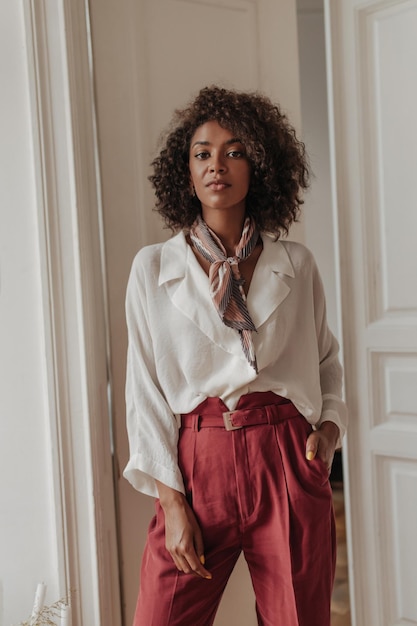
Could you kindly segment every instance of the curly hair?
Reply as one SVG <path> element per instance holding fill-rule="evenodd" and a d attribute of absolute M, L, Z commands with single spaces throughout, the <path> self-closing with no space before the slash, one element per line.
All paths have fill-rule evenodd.
<path fill-rule="evenodd" d="M 209 121 L 217 121 L 219 125 L 233 133 L 245 145 L 247 157 L 251 167 L 251 179 L 246 204 L 248 214 L 252 215 L 259 229 L 280 235 L 287 232 L 291 223 L 297 220 L 302 202 L 301 191 L 308 187 L 309 177 L 309 167 L 304 144 L 297 137 L 285 114 L 264 95 L 257 93 L 246 93 L 213 86 L 203 88 L 187 108 L 176 111 L 163 148 L 152 163 L 154 173 L 149 178 L 154 188 L 157 200 L 155 209 L 163 218 L 167 226 L 174 230 L 190 228 L 202 209 L 198 197 L 191 195 L 190 186 L 189 153 L 191 140 L 197 128 Z"/>

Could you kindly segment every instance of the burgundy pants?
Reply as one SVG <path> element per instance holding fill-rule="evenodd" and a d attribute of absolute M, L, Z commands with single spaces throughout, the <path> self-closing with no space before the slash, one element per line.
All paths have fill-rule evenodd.
<path fill-rule="evenodd" d="M 243 552 L 248 565 L 255 593 L 259 626 L 330 626 L 330 605 L 335 563 L 335 535 L 331 492 L 326 465 L 318 458 L 310 462 L 305 459 L 305 442 L 312 428 L 290 402 L 270 392 L 248 394 L 240 399 L 232 420 L 243 427 L 235 430 L 225 430 L 222 415 L 228 409 L 219 398 L 209 398 L 183 418 L 185 425 L 180 430 L 179 459 L 188 499 L 202 528 L 206 566 L 213 576 L 210 580 L 179 572 L 165 548 L 163 512 L 157 500 L 156 514 L 151 522 L 142 564 L 140 591 L 133 626 L 212 626 L 226 584 L 239 556 Z"/>

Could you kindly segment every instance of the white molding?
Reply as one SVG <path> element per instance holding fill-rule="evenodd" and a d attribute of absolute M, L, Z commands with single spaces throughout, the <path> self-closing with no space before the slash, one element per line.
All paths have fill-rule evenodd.
<path fill-rule="evenodd" d="M 55 197 L 54 180 L 55 176 L 53 159 L 49 167 L 49 176 L 44 176 L 48 157 L 48 151 L 44 144 L 49 141 L 51 116 L 45 112 L 51 109 L 48 83 L 45 79 L 44 61 L 41 42 L 45 38 L 44 29 L 45 29 L 43 7 L 39 5 L 36 20 L 30 0 L 24 3 L 25 28 L 27 45 L 33 137 L 35 174 L 37 197 L 39 246 L 42 278 L 43 336 L 45 351 L 45 363 L 47 374 L 47 383 L 46 396 L 48 400 L 48 410 L 50 433 L 52 465 L 51 469 L 54 476 L 64 473 L 60 471 L 63 465 L 61 441 L 63 436 L 59 431 L 59 423 L 58 419 L 59 405 L 55 351 L 54 332 L 54 321 L 50 299 L 52 289 L 51 280 L 51 256 L 48 252 L 52 225 L 46 213 L 47 199 Z M 68 533 L 65 514 L 64 488 L 61 481 L 53 480 L 53 498 L 55 517 L 55 536 L 58 584 L 61 595 L 65 595 L 70 587 L 67 543 L 66 538 Z M 41 115 L 40 93 L 42 93 L 44 115 Z"/>
<path fill-rule="evenodd" d="M 347 335 L 348 326 L 344 317 L 346 309 L 344 305 L 345 287 L 350 287 L 343 284 L 344 279 L 341 269 L 342 258 L 347 246 L 343 244 L 343 237 L 349 233 L 346 213 L 343 209 L 343 204 L 345 180 L 340 174 L 342 158 L 339 146 L 344 145 L 343 126 L 340 121 L 343 116 L 344 103 L 341 99 L 341 90 L 337 88 L 337 73 L 340 69 L 341 64 L 340 53 L 333 39 L 337 31 L 337 26 L 341 18 L 334 9 L 334 5 L 331 0 L 324 0 L 325 41 L 326 53 L 326 67 L 328 98 L 330 173 L 334 231 L 334 242 L 335 256 L 337 267 L 335 271 L 338 326 L 341 339 L 341 359 L 345 363 L 344 354 L 348 351 L 351 344 Z M 354 529 L 360 527 L 360 520 L 355 519 L 350 496 L 351 482 L 348 463 L 350 438 L 348 433 L 345 438 L 343 449 L 343 470 L 347 544 L 349 579 L 349 590 L 352 626 L 359 626 L 361 622 L 357 618 L 355 562 L 355 558 L 353 537 Z M 345 379 L 348 378 L 345 364 Z"/>
<path fill-rule="evenodd" d="M 352 105 L 357 100 L 357 85 L 349 67 L 344 64 L 354 40 L 354 24 L 352 19 L 346 19 L 351 7 L 325 0 L 325 15 L 327 46 L 332 184 L 337 246 L 336 252 L 339 263 L 338 284 L 343 342 L 346 399 L 349 410 L 350 425 L 344 448 L 344 474 L 350 597 L 352 626 L 360 626 L 373 623 L 373 618 L 377 619 L 379 611 L 375 604 L 376 592 L 376 564 L 362 549 L 363 545 L 373 546 L 373 538 L 369 535 L 373 508 L 371 496 L 364 500 L 362 494 L 372 494 L 372 462 L 361 452 L 366 448 L 369 436 L 361 415 L 361 398 L 367 398 L 366 377 L 362 378 L 362 387 L 355 385 L 358 378 L 355 367 L 358 362 L 356 351 L 358 334 L 361 327 L 361 321 L 350 303 L 355 302 L 355 289 L 363 293 L 362 276 L 354 276 L 350 269 L 352 256 L 357 248 L 361 252 L 362 227 L 354 233 L 351 214 L 352 208 L 361 203 L 358 187 L 351 184 L 349 164 L 356 163 L 358 150 L 354 150 L 356 135 L 347 137 L 348 117 L 357 111 Z"/>
<path fill-rule="evenodd" d="M 114 496 L 107 394 L 107 348 L 104 285 L 102 279 L 102 251 L 100 239 L 100 213 L 97 158 L 86 8 L 84 0 L 25 0 L 24 4 L 31 74 L 33 124 L 39 213 L 40 248 L 43 276 L 45 351 L 47 363 L 49 409 L 53 472 L 59 587 L 62 595 L 73 589 L 73 626 L 91 625 L 116 626 L 121 623 Z"/>

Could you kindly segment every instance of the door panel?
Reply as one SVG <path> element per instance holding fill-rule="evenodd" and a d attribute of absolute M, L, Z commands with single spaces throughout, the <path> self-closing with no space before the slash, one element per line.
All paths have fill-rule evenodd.
<path fill-rule="evenodd" d="M 377 461 L 376 470 L 381 479 L 380 484 L 384 484 L 384 488 L 379 490 L 377 497 L 377 513 L 380 518 L 381 544 L 384 548 L 380 554 L 381 576 L 380 574 L 381 592 L 383 600 L 382 609 L 384 611 L 382 624 L 398 624 L 410 626 L 416 623 L 417 607 L 417 597 L 415 591 L 417 547 L 416 541 L 409 541 L 415 534 L 417 526 L 416 490 L 417 480 L 417 464 L 401 458 L 396 458 L 391 455 L 387 457 L 380 455 Z"/>
<path fill-rule="evenodd" d="M 416 599 L 417 561 L 415 534 L 417 526 L 417 247 L 415 243 L 417 224 L 414 195 L 415 165 L 417 161 L 417 127 L 414 114 L 417 104 L 416 60 L 417 56 L 417 2 L 408 0 L 365 1 L 349 0 L 341 3 L 326 3 L 330 39 L 329 58 L 333 63 L 331 78 L 333 86 L 334 146 L 339 228 L 347 403 L 350 410 L 347 473 L 351 527 L 352 565 L 351 575 L 356 626 L 410 626 L 417 623 L 417 603 Z"/>
<path fill-rule="evenodd" d="M 137 493 L 120 475 L 128 457 L 125 423 L 124 387 L 126 351 L 126 332 L 123 306 L 128 275 L 133 258 L 139 248 L 169 236 L 152 210 L 154 199 L 147 177 L 161 131 L 166 127 L 175 108 L 182 106 L 204 85 L 214 83 L 246 90 L 261 89 L 280 102 L 295 126 L 299 128 L 300 104 L 295 0 L 122 0 L 89 0 L 91 26 L 105 241 L 110 333 L 111 368 L 115 455 L 118 474 L 117 487 L 122 584 L 126 626 L 130 626 L 136 601 L 140 558 L 154 501 Z M 245 564 L 239 563 L 216 621 L 217 626 L 248 626 L 256 623 L 253 595 Z M 302 231 L 298 230 L 296 237 L 302 238 Z"/>

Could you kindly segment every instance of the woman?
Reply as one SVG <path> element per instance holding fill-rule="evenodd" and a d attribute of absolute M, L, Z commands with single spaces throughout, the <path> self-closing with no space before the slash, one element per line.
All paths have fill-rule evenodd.
<path fill-rule="evenodd" d="M 193 103 L 177 114 L 162 151 L 153 163 L 154 172 L 150 179 L 156 191 L 157 209 L 167 224 L 179 233 L 165 243 L 144 247 L 134 261 L 127 291 L 127 319 L 129 335 L 127 378 L 127 421 L 131 455 L 124 474 L 137 490 L 156 497 L 156 515 L 151 523 L 142 564 L 141 583 L 134 626 L 211 626 L 223 591 L 242 549 L 246 558 L 255 590 L 258 624 L 265 626 L 330 626 L 330 603 L 335 557 L 333 510 L 328 478 L 334 454 L 346 427 L 346 408 L 341 399 L 342 375 L 336 340 L 328 329 L 322 284 L 311 253 L 302 245 L 280 239 L 299 213 L 301 191 L 308 186 L 308 171 L 304 149 L 283 113 L 265 97 L 212 87 L 202 89 Z"/>

